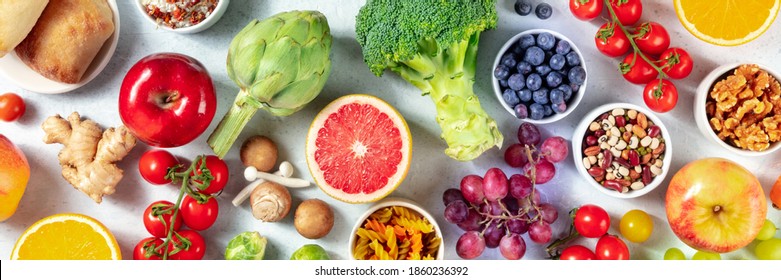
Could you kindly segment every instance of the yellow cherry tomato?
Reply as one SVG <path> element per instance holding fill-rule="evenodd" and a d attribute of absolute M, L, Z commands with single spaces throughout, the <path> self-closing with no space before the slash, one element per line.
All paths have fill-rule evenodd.
<path fill-rule="evenodd" d="M 632 242 L 637 243 L 645 242 L 650 236 L 653 230 L 653 220 L 647 213 L 641 210 L 635 209 L 627 212 L 622 218 L 620 222 L 620 231 L 623 237 Z"/>

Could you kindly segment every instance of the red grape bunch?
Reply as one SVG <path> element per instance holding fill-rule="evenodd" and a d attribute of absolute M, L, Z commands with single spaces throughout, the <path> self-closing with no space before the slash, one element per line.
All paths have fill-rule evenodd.
<path fill-rule="evenodd" d="M 462 178 L 459 189 L 453 188 L 446 190 L 443 195 L 443 201 L 446 206 L 444 212 L 445 219 L 463 229 L 465 233 L 457 240 L 456 251 L 462 259 L 473 259 L 481 255 L 486 248 L 499 248 L 500 252 L 505 258 L 513 260 L 522 258 L 526 251 L 526 244 L 522 235 L 528 233 L 528 237 L 535 243 L 544 244 L 550 241 L 552 236 L 551 224 L 559 217 L 555 206 L 540 201 L 540 194 L 534 186 L 550 181 L 554 177 L 556 169 L 553 163 L 560 162 L 568 156 L 567 141 L 560 137 L 553 137 L 543 140 L 536 126 L 530 123 L 524 123 L 519 127 L 518 136 L 519 142 L 510 146 L 505 153 L 505 160 L 511 167 L 520 168 L 521 174 L 513 174 L 509 177 L 499 168 L 491 168 L 482 176 L 472 174 Z"/>

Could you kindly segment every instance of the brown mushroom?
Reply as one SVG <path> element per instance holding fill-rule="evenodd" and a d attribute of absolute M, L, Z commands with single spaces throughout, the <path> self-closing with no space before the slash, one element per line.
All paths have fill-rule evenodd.
<path fill-rule="evenodd" d="M 256 187 L 252 192 L 250 200 L 253 216 L 257 219 L 266 222 L 276 222 L 281 220 L 289 213 L 292 203 L 289 191 L 283 186 L 274 182 L 266 181 Z"/>
<path fill-rule="evenodd" d="M 302 202 L 297 208 L 295 213 L 294 224 L 297 231 L 304 237 L 311 239 L 318 239 L 323 237 L 330 232 L 334 224 L 334 215 L 332 210 L 328 204 L 321 200 L 317 199 L 309 199 Z"/>
<path fill-rule="evenodd" d="M 278 155 L 278 150 L 276 144 L 270 139 L 264 136 L 256 135 L 245 140 L 242 145 L 240 151 L 240 159 L 245 166 L 254 166 L 258 171 L 268 172 L 273 169 L 276 164 Z"/>

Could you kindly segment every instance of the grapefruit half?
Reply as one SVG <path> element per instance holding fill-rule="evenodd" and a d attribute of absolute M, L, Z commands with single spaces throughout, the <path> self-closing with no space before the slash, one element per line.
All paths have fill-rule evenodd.
<path fill-rule="evenodd" d="M 374 96 L 362 94 L 351 94 L 336 99 L 319 112 L 312 123 L 307 134 L 306 147 L 307 164 L 315 183 L 328 195 L 340 201 L 351 203 L 363 203 L 376 201 L 388 195 L 398 187 L 407 174 L 411 159 L 411 135 L 406 121 L 391 105 Z"/>

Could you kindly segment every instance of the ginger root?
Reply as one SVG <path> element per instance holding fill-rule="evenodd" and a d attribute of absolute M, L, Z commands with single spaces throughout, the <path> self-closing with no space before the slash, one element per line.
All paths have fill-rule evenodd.
<path fill-rule="evenodd" d="M 109 195 L 115 192 L 116 185 L 122 179 L 123 171 L 117 167 L 115 163 L 125 157 L 136 144 L 136 138 L 123 126 L 107 129 L 101 133 L 101 128 L 94 121 L 87 119 L 82 121 L 80 115 L 74 111 L 66 120 L 58 115 L 47 118 L 42 125 L 45 135 L 43 140 L 46 144 L 59 143 L 65 146 L 58 155 L 63 177 L 75 188 L 85 193 L 97 203 L 101 203 L 103 195 Z"/>

